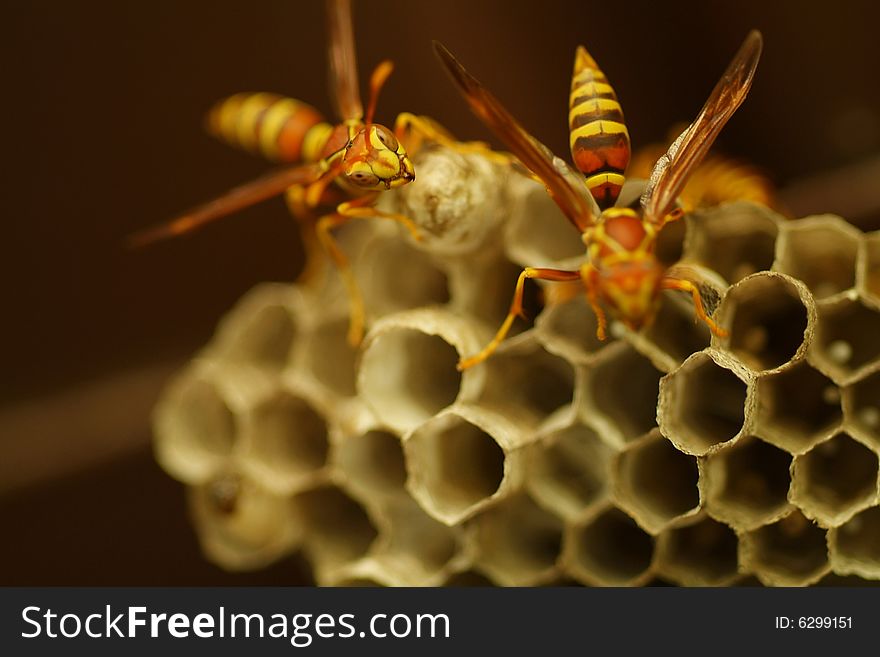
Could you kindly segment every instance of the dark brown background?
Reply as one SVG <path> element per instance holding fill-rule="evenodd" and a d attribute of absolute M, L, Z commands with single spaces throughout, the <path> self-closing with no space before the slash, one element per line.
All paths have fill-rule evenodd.
<path fill-rule="evenodd" d="M 237 91 L 272 90 L 299 97 L 328 112 L 321 3 L 278 0 L 267 2 L 45 2 L 4 2 L 2 28 L 3 260 L 2 375 L 0 379 L 0 584 L 181 584 L 300 581 L 304 575 L 294 563 L 257 575 L 227 576 L 202 561 L 186 521 L 180 487 L 158 471 L 149 454 L 148 410 L 165 374 L 208 339 L 217 318 L 256 281 L 293 279 L 301 263 L 296 231 L 279 201 L 253 208 L 196 235 L 136 253 L 122 248 L 124 236 L 267 169 L 264 164 L 208 139 L 200 130 L 203 113 L 214 100 Z M 567 94 L 574 47 L 584 41 L 616 87 L 636 145 L 663 139 L 672 123 L 691 119 L 750 27 L 764 31 L 766 47 L 751 96 L 720 138 L 719 148 L 762 165 L 782 187 L 808 176 L 867 161 L 880 153 L 880 95 L 877 3 L 729 2 L 468 1 L 428 2 L 355 2 L 361 78 L 383 57 L 394 58 L 398 67 L 380 101 L 379 118 L 390 124 L 399 110 L 432 114 L 463 138 L 486 138 L 433 59 L 429 39 L 441 39 L 544 141 L 560 154 L 567 153 Z M 853 192 L 818 185 L 801 211 L 871 212 L 852 209 Z"/>

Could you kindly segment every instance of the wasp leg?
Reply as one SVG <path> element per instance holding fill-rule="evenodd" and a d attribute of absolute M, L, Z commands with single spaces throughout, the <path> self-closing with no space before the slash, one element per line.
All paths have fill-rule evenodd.
<path fill-rule="evenodd" d="M 522 304 L 525 279 L 539 279 L 551 281 L 574 281 L 580 279 L 580 272 L 572 271 L 538 268 L 525 268 L 521 273 L 518 279 L 513 299 L 507 316 L 491 342 L 476 355 L 459 361 L 457 368 L 460 372 L 484 361 L 491 356 L 505 338 L 517 316 L 522 316 L 523 311 Z"/>
<path fill-rule="evenodd" d="M 607 324 L 606 314 L 598 302 L 598 297 L 596 291 L 596 285 L 593 279 L 596 272 L 592 265 L 588 263 L 582 268 L 581 275 L 582 280 L 586 282 L 586 296 L 589 304 L 597 319 L 597 327 L 596 332 L 597 338 L 601 341 L 605 341 L 607 336 L 606 332 Z"/>
<path fill-rule="evenodd" d="M 397 138 L 407 146 L 407 150 L 412 154 L 418 150 L 424 141 L 431 141 L 461 153 L 477 153 L 493 161 L 507 166 L 513 161 L 511 157 L 495 151 L 486 143 L 477 141 L 463 142 L 456 140 L 452 134 L 437 122 L 427 117 L 405 112 L 398 115 L 395 121 L 394 131 Z"/>
<path fill-rule="evenodd" d="M 665 278 L 662 282 L 662 288 L 683 291 L 691 294 L 695 310 L 695 313 L 698 318 L 707 324 L 712 333 L 719 337 L 725 337 L 730 333 L 716 324 L 706 313 L 702 301 L 698 287 L 690 281 L 681 279 Z"/>
<path fill-rule="evenodd" d="M 341 204 L 337 208 L 335 214 L 327 215 L 318 220 L 316 230 L 317 239 L 324 250 L 330 257 L 339 272 L 348 293 L 350 304 L 350 321 L 347 341 L 353 346 L 358 346 L 362 340 L 365 326 L 365 312 L 363 299 L 358 285 L 351 268 L 350 262 L 332 235 L 331 231 L 353 219 L 379 218 L 392 220 L 402 224 L 417 241 L 421 238 L 416 226 L 410 219 L 403 215 L 381 211 L 369 206 L 376 200 L 379 194 L 370 194 Z"/>
<path fill-rule="evenodd" d="M 321 243 L 317 236 L 315 228 L 318 220 L 316 214 L 306 202 L 306 186 L 298 185 L 289 188 L 285 194 L 285 200 L 289 211 L 296 221 L 300 233 L 304 254 L 304 266 L 297 279 L 299 281 L 307 284 L 317 279 L 324 269 L 325 262 Z"/>

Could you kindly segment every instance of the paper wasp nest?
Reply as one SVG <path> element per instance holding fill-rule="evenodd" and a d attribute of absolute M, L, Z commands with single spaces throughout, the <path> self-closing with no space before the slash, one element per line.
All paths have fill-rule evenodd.
<path fill-rule="evenodd" d="M 475 156 L 434 149 L 421 156 L 418 183 L 385 195 L 384 206 L 409 215 L 422 227 L 424 239 L 417 244 L 384 222 L 360 222 L 343 236 L 366 300 L 371 328 L 359 351 L 346 345 L 347 301 L 332 271 L 311 285 L 267 284 L 253 289 L 222 322 L 216 336 L 168 388 L 155 416 L 157 458 L 168 473 L 188 485 L 196 527 L 208 558 L 229 569 L 256 569 L 299 549 L 311 563 L 317 583 L 333 585 L 533 585 L 576 582 L 592 585 L 638 585 L 651 583 L 803 585 L 880 579 L 880 488 L 880 234 L 865 235 L 835 216 L 819 216 L 789 221 L 762 207 L 739 202 L 692 214 L 685 220 L 683 246 L 672 237 L 660 246 L 699 276 L 706 304 L 731 335 L 718 340 L 694 320 L 690 299 L 669 292 L 653 327 L 637 336 L 618 329 L 606 344 L 595 338 L 596 320 L 581 294 L 557 295 L 486 363 L 459 374 L 455 362 L 483 346 L 505 314 L 521 265 L 575 264 L 583 255 L 583 245 L 539 185 Z"/>

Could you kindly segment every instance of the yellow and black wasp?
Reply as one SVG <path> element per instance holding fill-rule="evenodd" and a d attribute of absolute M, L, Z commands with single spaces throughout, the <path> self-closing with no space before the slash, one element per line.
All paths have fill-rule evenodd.
<path fill-rule="evenodd" d="M 239 93 L 216 104 L 207 117 L 208 132 L 234 146 L 284 164 L 289 165 L 243 185 L 164 224 L 133 235 L 131 244 L 138 246 L 187 233 L 251 205 L 285 193 L 292 212 L 300 223 L 309 258 L 314 265 L 316 240 L 338 268 L 350 296 L 351 310 L 349 341 L 357 345 L 361 340 L 364 324 L 364 305 L 347 259 L 330 232 L 353 218 L 386 218 L 403 224 L 417 240 L 418 232 L 408 217 L 378 210 L 373 206 L 381 192 L 408 184 L 415 179 L 415 170 L 403 142 L 411 139 L 420 146 L 426 140 L 457 147 L 451 135 L 431 119 L 407 113 L 398 114 L 393 131 L 373 121 L 379 92 L 393 70 L 392 61 L 382 61 L 371 74 L 366 112 L 360 96 L 350 0 L 326 0 L 331 88 L 338 123 L 328 123 L 314 107 L 301 101 L 269 93 Z M 317 219 L 315 207 L 329 204 L 335 210 Z"/>

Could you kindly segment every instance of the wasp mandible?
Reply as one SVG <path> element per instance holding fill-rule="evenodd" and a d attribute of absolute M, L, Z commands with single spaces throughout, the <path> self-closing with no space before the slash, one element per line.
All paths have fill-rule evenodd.
<path fill-rule="evenodd" d="M 196 207 L 171 221 L 131 236 L 130 244 L 139 246 L 190 232 L 213 221 L 270 198 L 286 193 L 289 206 L 301 225 L 308 258 L 313 266 L 316 241 L 337 267 L 346 286 L 352 308 L 348 340 L 355 345 L 362 339 L 365 315 L 361 296 L 347 259 L 330 231 L 354 218 L 383 218 L 399 222 L 418 240 L 418 230 L 407 217 L 378 210 L 373 206 L 381 193 L 414 181 L 414 168 L 403 142 L 412 138 L 419 145 L 425 140 L 459 147 L 450 134 L 430 118 L 406 113 L 398 114 L 393 131 L 373 121 L 379 93 L 394 68 L 390 60 L 381 61 L 370 76 L 368 105 L 365 112 L 360 96 L 350 0 L 326 0 L 331 94 L 339 123 L 331 124 L 313 107 L 300 101 L 268 93 L 239 93 L 216 104 L 209 114 L 207 124 L 210 133 L 227 143 L 289 165 L 236 188 L 207 203 Z M 314 207 L 330 203 L 336 210 L 317 219 Z M 337 204 L 341 194 L 350 199 Z M 305 271 L 312 269 L 308 261 Z"/>
<path fill-rule="evenodd" d="M 619 193 L 630 152 L 629 138 L 617 98 L 593 59 L 582 46 L 577 52 L 572 85 L 570 120 L 572 156 L 585 177 L 585 185 L 572 184 L 574 172 L 539 141 L 529 134 L 490 92 L 464 68 L 444 46 L 435 42 L 435 50 L 474 112 L 546 188 L 561 210 L 580 232 L 590 259 L 576 271 L 527 267 L 520 274 L 509 313 L 491 342 L 480 353 L 459 362 L 459 369 L 466 369 L 487 359 L 504 339 L 516 316 L 521 315 L 524 283 L 527 278 L 561 282 L 580 281 L 597 319 L 597 336 L 604 341 L 607 321 L 603 307 L 634 331 L 650 323 L 657 313 L 663 289 L 679 290 L 691 294 L 696 314 L 717 336 L 726 334 L 704 311 L 698 287 L 691 281 L 673 277 L 654 254 L 657 236 L 663 226 L 684 216 L 676 201 L 692 173 L 701 163 L 718 134 L 744 100 L 750 88 L 763 45 L 759 31 L 751 31 L 695 119 L 655 164 L 637 209 L 612 207 Z M 590 194 L 602 211 L 595 217 Z"/>

